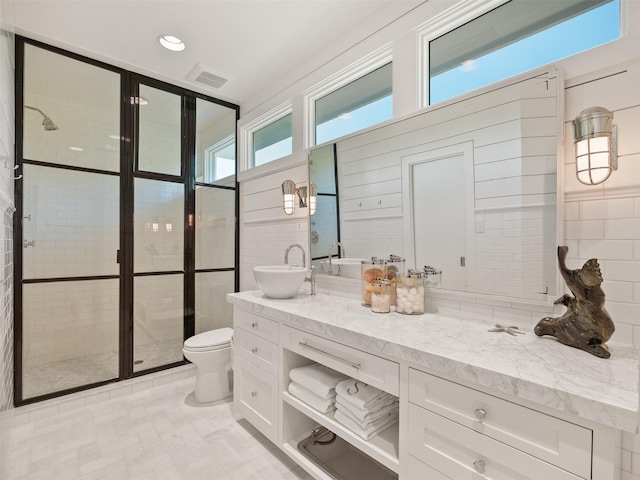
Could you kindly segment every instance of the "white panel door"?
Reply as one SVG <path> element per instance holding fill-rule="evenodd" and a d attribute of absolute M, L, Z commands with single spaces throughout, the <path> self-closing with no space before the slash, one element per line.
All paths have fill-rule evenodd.
<path fill-rule="evenodd" d="M 427 264 L 443 271 L 442 280 L 442 289 L 465 290 L 467 283 L 466 259 L 467 253 L 466 230 L 467 226 L 467 199 L 465 181 L 465 156 L 462 152 L 449 156 L 439 156 L 433 150 L 424 160 L 411 164 L 411 203 L 413 215 L 413 237 L 421 240 L 414 243 L 415 266 L 420 269 Z"/>

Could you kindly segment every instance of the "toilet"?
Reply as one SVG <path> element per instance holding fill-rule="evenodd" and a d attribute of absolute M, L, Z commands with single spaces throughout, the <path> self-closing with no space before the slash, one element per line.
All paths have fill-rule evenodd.
<path fill-rule="evenodd" d="M 184 342 L 183 353 L 186 358 L 197 366 L 195 393 L 195 400 L 200 403 L 206 403 L 218 401 L 230 396 L 232 392 L 231 380 L 232 355 L 231 350 L 233 329 L 229 327 L 224 327 L 195 335 L 189 338 Z"/>

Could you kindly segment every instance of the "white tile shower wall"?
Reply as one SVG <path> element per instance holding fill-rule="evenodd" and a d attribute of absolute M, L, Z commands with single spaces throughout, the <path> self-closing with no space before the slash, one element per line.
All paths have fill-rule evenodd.
<path fill-rule="evenodd" d="M 25 240 L 36 244 L 23 249 L 24 279 L 43 278 L 57 278 L 70 276 L 117 275 L 120 270 L 115 257 L 119 246 L 119 179 L 115 176 L 85 173 L 31 165 L 24 165 L 25 178 L 23 211 L 25 218 L 23 222 L 23 235 Z"/>
<path fill-rule="evenodd" d="M 95 280 L 93 281 L 25 284 L 23 290 L 25 299 L 23 313 L 23 366 L 26 368 L 58 361 L 112 351 L 118 351 L 118 314 L 119 285 L 118 280 Z"/>
<path fill-rule="evenodd" d="M 184 234 L 182 226 L 184 225 L 184 188 L 182 184 L 167 182 L 163 182 L 137 178 L 134 185 L 135 195 L 134 203 L 135 213 L 134 233 L 135 237 L 134 248 L 134 272 L 174 271 L 182 270 L 184 265 Z"/>
<path fill-rule="evenodd" d="M 183 321 L 184 317 L 183 298 L 183 275 L 178 273 L 173 275 L 146 276 L 136 277 L 134 283 L 134 343 L 138 346 L 182 338 Z"/>
<path fill-rule="evenodd" d="M 2 225 L 0 229 L 0 478 L 4 478 L 8 468 L 8 453 L 11 440 L 11 428 L 14 410 L 13 405 L 13 238 L 13 194 L 15 122 L 14 79 L 14 51 L 15 45 L 13 32 L 4 29 L 9 13 L 6 3 L 0 0 L 0 36 L 0 107 L 0 211 L 2 215 Z"/>
<path fill-rule="evenodd" d="M 175 118 L 171 119 L 167 118 L 167 122 L 155 121 L 141 114 L 139 155 L 140 169 L 142 170 L 176 175 L 180 175 L 181 168 L 180 164 L 181 152 L 180 153 L 181 144 L 179 104 L 179 97 L 175 97 L 178 102 L 176 105 Z M 174 124 L 171 124 L 171 120 L 175 120 Z M 163 93 L 162 96 L 169 95 Z M 141 109 L 146 108 L 143 105 Z"/>
<path fill-rule="evenodd" d="M 196 188 L 196 253 L 195 260 L 197 269 L 214 268 L 229 268 L 234 266 L 235 256 L 235 191 L 215 188 L 200 187 Z"/>

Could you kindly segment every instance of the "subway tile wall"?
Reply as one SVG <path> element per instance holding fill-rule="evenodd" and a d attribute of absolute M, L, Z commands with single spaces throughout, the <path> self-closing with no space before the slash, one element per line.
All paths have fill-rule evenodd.
<path fill-rule="evenodd" d="M 11 441 L 11 427 L 13 416 L 13 265 L 13 178 L 15 125 L 14 80 L 14 51 L 15 45 L 13 32 L 0 28 L 0 100 L 0 212 L 2 219 L 0 230 L 0 478 L 4 478 L 8 468 L 7 459 L 8 448 Z M 4 27 L 9 14 L 6 4 L 0 0 L 0 25 Z"/>

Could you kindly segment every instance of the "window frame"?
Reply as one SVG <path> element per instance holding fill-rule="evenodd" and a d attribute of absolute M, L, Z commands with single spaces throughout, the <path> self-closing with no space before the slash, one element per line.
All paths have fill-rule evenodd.
<path fill-rule="evenodd" d="M 391 46 L 386 46 L 365 56 L 358 61 L 339 71 L 317 84 L 303 92 L 304 113 L 303 132 L 303 143 L 305 150 L 321 144 L 316 144 L 315 137 L 316 126 L 315 121 L 316 117 L 315 104 L 317 100 L 328 95 L 345 86 L 388 64 L 393 62 L 392 50 Z M 329 142 L 334 142 L 338 139 L 333 139 Z M 393 94 L 393 83 L 392 85 L 392 96 Z"/>
<path fill-rule="evenodd" d="M 203 183 L 212 184 L 223 179 L 214 178 L 217 166 L 217 153 L 235 144 L 235 135 L 230 135 L 204 150 L 204 179 Z M 234 163 L 237 164 L 237 163 L 234 158 Z"/>
<path fill-rule="evenodd" d="M 479 4 L 474 2 L 460 2 L 441 12 L 428 21 L 422 24 L 417 30 L 418 52 L 418 73 L 419 77 L 418 88 L 418 102 L 419 108 L 424 108 L 429 106 L 429 73 L 430 69 L 429 46 L 431 41 L 488 12 L 508 2 L 510 0 L 490 0 Z"/>
<path fill-rule="evenodd" d="M 293 140 L 293 105 L 291 100 L 290 100 L 269 111 L 250 122 L 240 128 L 240 146 L 241 150 L 240 159 L 238 163 L 239 173 L 255 168 L 259 168 L 270 164 L 280 159 L 275 159 L 258 166 L 254 166 L 253 137 L 255 132 L 281 119 L 290 114 L 292 115 L 292 143 L 296 144 Z"/>
<path fill-rule="evenodd" d="M 512 0 L 489 0 L 478 5 L 469 4 L 461 2 L 447 9 L 423 24 L 417 29 L 418 69 L 418 102 L 419 108 L 425 108 L 430 106 L 430 42 L 506 4 Z M 613 41 L 618 41 L 627 35 L 628 29 L 626 25 L 626 4 L 627 0 L 620 0 L 620 14 L 619 37 Z M 484 88 L 512 77 L 506 77 L 478 88 Z M 532 68 L 544 68 L 544 64 Z M 476 89 L 459 94 L 465 95 Z M 577 55 L 583 52 L 577 52 L 569 56 Z M 592 48 L 599 48 L 602 44 Z M 522 71 L 515 76 L 526 72 Z M 451 99 L 445 99 L 444 103 Z"/>

